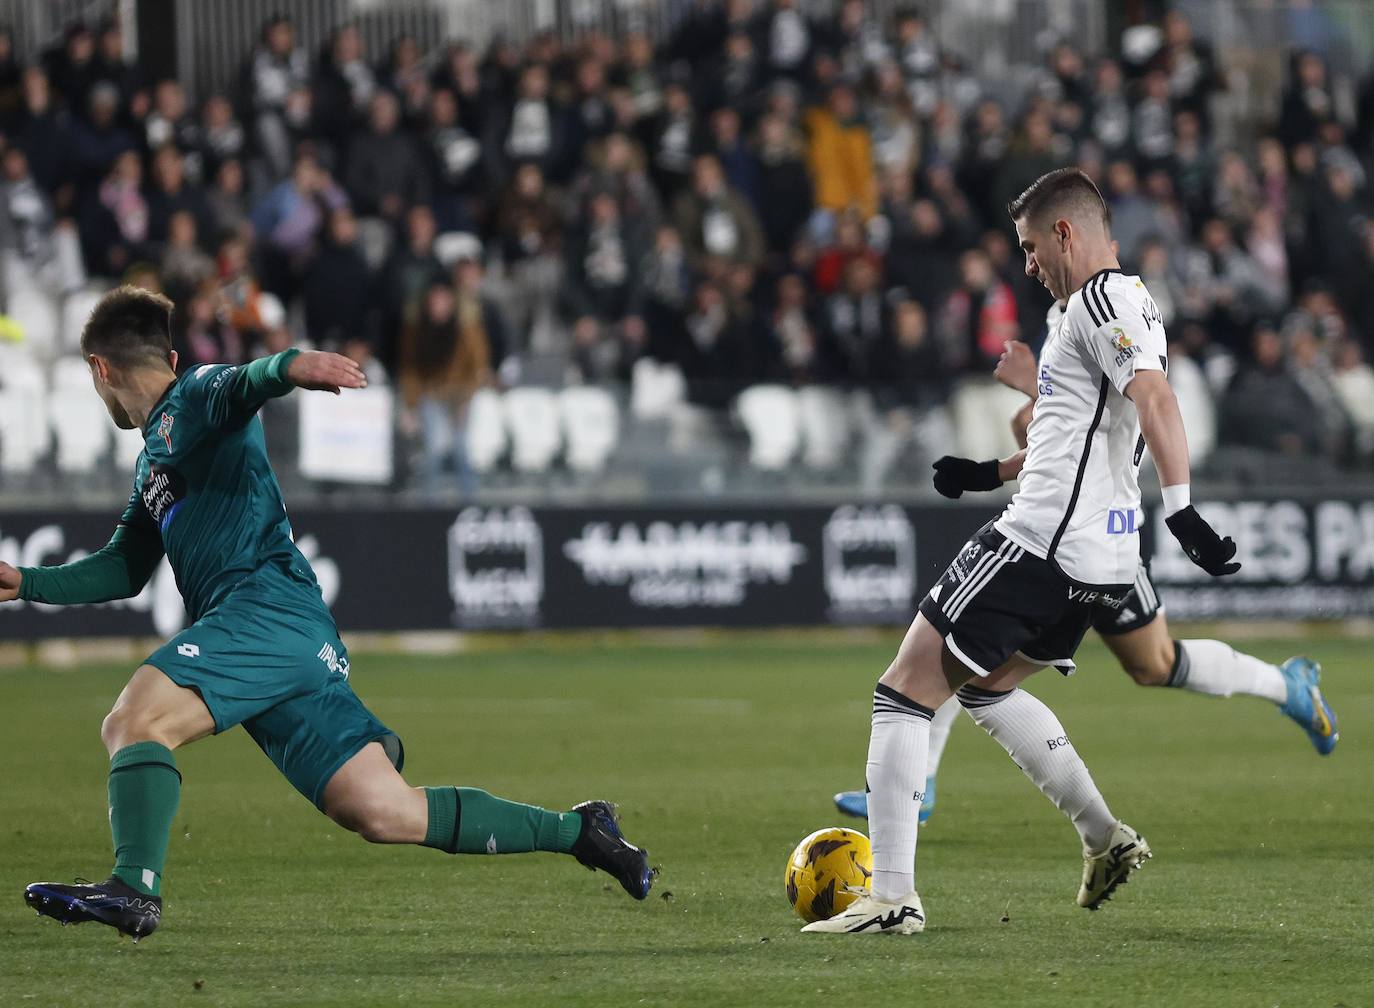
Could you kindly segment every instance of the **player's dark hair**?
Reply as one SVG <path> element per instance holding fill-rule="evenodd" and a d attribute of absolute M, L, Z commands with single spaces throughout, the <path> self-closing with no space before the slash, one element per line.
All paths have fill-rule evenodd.
<path fill-rule="evenodd" d="M 1110 211 L 1097 186 L 1087 174 L 1077 167 L 1066 167 L 1043 174 L 1008 205 L 1007 210 L 1013 222 L 1020 219 L 1035 220 L 1044 214 L 1070 208 L 1099 213 L 1104 227 L 1110 227 L 1111 219 Z"/>
<path fill-rule="evenodd" d="M 126 284 L 110 291 L 103 296 L 92 311 L 82 331 L 81 346 L 83 358 L 95 354 L 107 359 L 120 369 L 163 364 L 170 366 L 170 319 L 173 303 L 162 294 Z"/>

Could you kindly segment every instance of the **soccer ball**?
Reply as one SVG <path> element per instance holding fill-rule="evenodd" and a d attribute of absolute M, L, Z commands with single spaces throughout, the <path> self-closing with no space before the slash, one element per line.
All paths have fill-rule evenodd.
<path fill-rule="evenodd" d="M 869 891 L 872 872 L 872 853 L 869 839 L 862 833 L 847 828 L 831 827 L 816 831 L 801 841 L 791 855 L 786 866 L 785 887 L 787 898 L 798 915 L 807 923 L 833 917 Z"/>

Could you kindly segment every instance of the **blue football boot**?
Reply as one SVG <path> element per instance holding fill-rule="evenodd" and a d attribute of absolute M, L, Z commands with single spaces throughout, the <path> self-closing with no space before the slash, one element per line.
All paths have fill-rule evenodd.
<path fill-rule="evenodd" d="M 1320 665 L 1304 657 L 1293 657 L 1282 664 L 1279 668 L 1287 683 L 1288 701 L 1279 709 L 1304 729 L 1319 754 L 1328 755 L 1333 751 L 1339 739 L 1336 716 L 1322 695 L 1319 684 Z"/>
<path fill-rule="evenodd" d="M 40 915 L 51 917 L 66 925 L 93 921 L 108 925 L 137 941 L 153 932 L 160 925 L 162 902 L 159 897 L 145 895 L 113 877 L 102 883 L 79 882 L 75 884 L 40 882 L 27 885 L 24 894 L 25 902 Z"/>
<path fill-rule="evenodd" d="M 638 900 L 644 900 L 648 896 L 655 872 L 649 865 L 647 852 L 627 841 L 620 830 L 615 806 L 608 801 L 594 800 L 576 805 L 572 810 L 583 819 L 582 833 L 569 852 L 588 869 L 605 871 L 618 880 L 627 893 Z"/>
<path fill-rule="evenodd" d="M 860 790 L 836 793 L 833 799 L 837 808 L 841 813 L 856 818 L 867 818 L 868 812 L 867 791 Z M 918 823 L 924 825 L 932 815 L 935 804 L 935 777 L 931 776 L 926 778 L 926 787 L 918 815 Z"/>

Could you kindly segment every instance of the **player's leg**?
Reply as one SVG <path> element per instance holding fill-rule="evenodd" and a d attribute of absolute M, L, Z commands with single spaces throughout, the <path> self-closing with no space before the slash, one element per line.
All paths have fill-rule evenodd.
<path fill-rule="evenodd" d="M 953 725 L 958 717 L 960 705 L 956 698 L 950 698 L 936 710 L 930 724 L 926 766 L 927 770 L 923 798 L 918 815 L 919 822 L 922 826 L 929 820 L 935 807 L 936 779 L 940 763 Z M 843 813 L 858 818 L 866 818 L 868 814 L 868 796 L 865 790 L 837 792 L 833 799 L 838 810 Z"/>
<path fill-rule="evenodd" d="M 450 787 L 413 788 L 401 776 L 405 756 L 399 738 L 374 716 L 352 690 L 342 671 L 348 666 L 343 644 L 334 638 L 335 670 L 309 692 L 290 697 L 243 721 L 244 728 L 297 790 L 333 820 L 375 843 L 421 844 L 454 853 L 508 853 L 550 851 L 572 854 L 586 866 L 610 871 L 637 899 L 646 897 L 652 880 L 646 852 L 626 842 L 620 833 L 611 804 L 589 801 L 567 812 L 555 812 L 498 798 L 479 789 Z"/>
<path fill-rule="evenodd" d="M 1205 639 L 1173 640 L 1147 571 L 1143 568 L 1132 591 L 1120 611 L 1098 611 L 1093 624 L 1126 673 L 1140 685 L 1178 688 L 1213 696 L 1251 695 L 1268 700 L 1304 729 L 1319 754 L 1329 754 L 1338 742 L 1337 721 L 1319 686 L 1320 666 L 1305 657 L 1295 657 L 1278 666 L 1238 651 L 1223 642 Z"/>
<path fill-rule="evenodd" d="M 178 685 L 157 668 L 145 664 L 135 672 L 102 724 L 101 737 L 111 758 L 108 783 L 109 819 L 115 851 L 115 863 L 110 879 L 98 884 L 33 883 L 26 888 L 25 899 L 37 911 L 66 923 L 98 920 L 138 938 L 156 929 L 161 917 L 161 884 L 171 824 L 179 803 L 181 779 L 173 754 L 174 749 L 212 733 L 216 724 L 198 693 Z"/>

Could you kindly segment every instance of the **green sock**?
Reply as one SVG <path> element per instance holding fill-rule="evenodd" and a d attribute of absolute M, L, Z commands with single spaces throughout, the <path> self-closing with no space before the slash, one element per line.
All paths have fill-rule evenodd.
<path fill-rule="evenodd" d="M 574 812 L 551 812 L 538 807 L 509 801 L 493 796 L 482 789 L 439 787 L 426 789 L 429 811 L 427 834 L 423 845 L 453 853 L 514 853 L 536 851 L 569 852 L 581 833 L 582 817 Z"/>
<path fill-rule="evenodd" d="M 181 779 L 171 751 L 159 743 L 148 741 L 127 746 L 115 753 L 111 761 L 108 791 L 111 827 L 116 859 L 113 875 L 146 895 L 158 896 L 172 822 L 179 802 Z"/>

